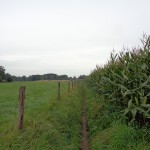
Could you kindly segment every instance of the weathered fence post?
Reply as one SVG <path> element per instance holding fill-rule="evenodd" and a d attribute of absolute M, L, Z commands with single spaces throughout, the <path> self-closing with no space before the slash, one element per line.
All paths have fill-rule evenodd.
<path fill-rule="evenodd" d="M 23 119 L 24 111 L 24 107 L 25 93 L 25 86 L 21 86 L 19 92 L 19 116 L 18 125 L 18 129 L 22 129 L 23 127 Z"/>
<path fill-rule="evenodd" d="M 60 81 L 58 81 L 58 100 L 60 100 Z"/>
<path fill-rule="evenodd" d="M 70 80 L 68 83 L 68 94 L 70 91 Z"/>
<path fill-rule="evenodd" d="M 74 86 L 73 84 L 73 80 L 72 82 L 72 90 Z"/>

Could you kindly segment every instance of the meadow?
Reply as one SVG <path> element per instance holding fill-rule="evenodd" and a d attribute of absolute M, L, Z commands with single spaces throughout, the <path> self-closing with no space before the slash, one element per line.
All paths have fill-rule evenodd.
<path fill-rule="evenodd" d="M 24 149 L 48 149 L 59 150 L 75 149 L 73 150 L 79 149 L 80 143 L 80 127 L 81 103 L 81 94 L 79 90 L 75 88 L 68 93 L 68 82 L 64 81 L 61 82 L 61 97 L 59 101 L 57 97 L 57 92 L 58 86 L 57 82 L 51 81 L 45 81 L 43 82 L 23 82 L 1 83 L 0 86 L 0 149 L 15 149 L 13 150 L 19 149 L 23 150 Z M 26 87 L 25 101 L 24 120 L 23 129 L 18 131 L 18 101 L 19 89 L 22 85 Z"/>

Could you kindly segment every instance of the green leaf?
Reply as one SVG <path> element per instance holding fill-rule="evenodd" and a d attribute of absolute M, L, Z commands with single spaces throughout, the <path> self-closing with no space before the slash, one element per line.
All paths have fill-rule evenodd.
<path fill-rule="evenodd" d="M 136 109 L 132 109 L 131 111 L 133 119 L 136 115 L 137 111 Z"/>
<path fill-rule="evenodd" d="M 123 115 L 127 115 L 130 111 L 131 110 L 127 108 L 122 111 L 120 112 L 124 112 Z"/>
<path fill-rule="evenodd" d="M 149 108 L 150 110 L 150 104 L 142 104 L 140 105 L 146 108 Z"/>
<path fill-rule="evenodd" d="M 128 108 L 134 107 L 133 106 L 132 100 L 131 98 L 128 102 Z"/>
<path fill-rule="evenodd" d="M 144 63 L 141 67 L 142 70 L 145 70 L 147 67 L 148 66 Z"/>
<path fill-rule="evenodd" d="M 137 105 L 139 105 L 139 101 L 137 97 L 135 97 L 136 106 Z"/>
<path fill-rule="evenodd" d="M 124 69 L 121 73 L 123 77 L 127 80 L 129 80 L 127 76 L 125 75 L 125 71 Z"/>
<path fill-rule="evenodd" d="M 147 97 L 144 97 L 142 100 L 142 104 L 146 104 L 147 102 Z"/>

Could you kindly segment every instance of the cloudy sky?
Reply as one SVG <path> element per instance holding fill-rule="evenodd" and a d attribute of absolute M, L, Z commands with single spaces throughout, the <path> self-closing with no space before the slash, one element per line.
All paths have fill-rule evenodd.
<path fill-rule="evenodd" d="M 50 73 L 65 74 L 71 76 L 83 74 L 88 74 L 95 68 L 96 64 L 104 64 L 107 60 L 112 50 L 120 51 L 123 46 L 131 48 L 132 47 L 140 45 L 140 39 L 144 33 L 150 34 L 150 0 L 0 0 L 0 66 L 4 66 L 7 72 L 14 75 L 25 75 Z"/>

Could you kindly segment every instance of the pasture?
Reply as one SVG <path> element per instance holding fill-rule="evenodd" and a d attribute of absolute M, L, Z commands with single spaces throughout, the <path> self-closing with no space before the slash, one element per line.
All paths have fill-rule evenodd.
<path fill-rule="evenodd" d="M 68 82 L 64 81 L 61 81 L 60 94 L 61 96 L 59 101 L 57 95 L 58 87 L 58 83 L 53 81 L 44 81 L 42 82 L 24 82 L 2 83 L 0 85 L 0 145 L 0 149 L 61 149 L 75 149 L 79 149 L 80 141 L 80 124 L 79 124 L 81 109 L 81 99 L 80 92 L 77 88 L 71 89 L 70 93 L 68 93 Z M 18 130 L 18 101 L 19 89 L 22 85 L 26 87 L 25 96 L 25 104 L 24 117 L 23 130 Z"/>

